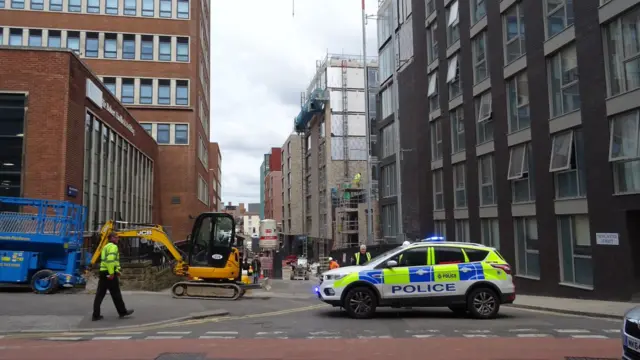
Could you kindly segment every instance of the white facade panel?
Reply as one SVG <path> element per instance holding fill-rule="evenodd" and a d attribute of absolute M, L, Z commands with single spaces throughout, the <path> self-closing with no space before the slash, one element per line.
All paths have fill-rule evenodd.
<path fill-rule="evenodd" d="M 348 137 L 348 144 L 349 160 L 362 161 L 366 161 L 367 159 L 366 137 Z M 344 160 L 344 137 L 334 137 L 332 139 L 331 152 L 332 160 Z"/>
<path fill-rule="evenodd" d="M 348 115 L 348 136 L 366 136 L 366 124 L 365 120 L 367 118 L 363 115 Z M 331 134 L 334 136 L 344 136 L 343 125 L 343 115 L 339 114 L 333 114 L 331 120 Z"/>
<path fill-rule="evenodd" d="M 342 91 L 334 90 L 330 92 L 330 103 L 332 111 L 337 112 L 347 111 L 348 112 L 358 112 L 365 113 L 365 102 L 364 91 L 347 91 L 347 101 L 348 101 L 346 111 L 343 107 L 343 97 Z"/>
<path fill-rule="evenodd" d="M 347 68 L 347 78 L 346 87 L 350 89 L 364 89 L 364 68 Z M 331 88 L 343 88 L 342 73 L 342 68 L 338 67 L 328 67 L 327 70 L 327 86 Z"/>

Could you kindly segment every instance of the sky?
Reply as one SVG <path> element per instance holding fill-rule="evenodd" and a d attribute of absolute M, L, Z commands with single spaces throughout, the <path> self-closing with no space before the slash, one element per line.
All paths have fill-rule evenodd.
<path fill-rule="evenodd" d="M 315 73 L 315 64 L 329 53 L 356 55 L 362 55 L 362 21 L 361 0 L 295 0 L 295 8 L 290 0 L 211 0 L 211 99 L 210 103 L 211 141 L 219 142 L 222 155 L 222 202 L 255 203 L 260 201 L 260 167 L 264 154 L 269 152 L 272 147 L 280 147 L 293 130 L 293 120 L 300 110 L 300 93 L 306 90 Z M 377 55 L 376 19 L 369 19 L 367 29 L 367 56 Z M 377 0 L 366 0 L 366 13 L 373 16 L 377 10 Z"/>

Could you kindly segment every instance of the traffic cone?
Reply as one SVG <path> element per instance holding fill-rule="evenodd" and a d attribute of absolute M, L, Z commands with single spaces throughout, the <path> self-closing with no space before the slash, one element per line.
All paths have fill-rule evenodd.
<path fill-rule="evenodd" d="M 264 275 L 262 274 L 260 274 L 260 279 L 264 279 Z"/>

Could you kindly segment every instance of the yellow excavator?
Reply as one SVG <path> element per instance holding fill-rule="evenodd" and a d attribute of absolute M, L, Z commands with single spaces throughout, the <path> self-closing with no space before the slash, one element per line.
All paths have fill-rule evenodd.
<path fill-rule="evenodd" d="M 103 225 L 100 232 L 100 241 L 91 260 L 91 266 L 98 262 L 103 248 L 107 243 L 109 234 L 114 233 L 120 238 L 139 238 L 163 245 L 174 260 L 173 271 L 177 276 L 188 277 L 187 281 L 181 281 L 173 285 L 171 291 L 174 298 L 237 300 L 245 294 L 246 290 L 263 288 L 269 290 L 269 279 L 265 279 L 261 284 L 247 284 L 242 282 L 242 274 L 240 254 L 238 250 L 234 245 L 235 235 L 235 221 L 231 215 L 224 213 L 202 213 L 195 220 L 191 234 L 188 238 L 187 251 L 183 252 L 176 248 L 160 225 L 143 226 L 135 229 L 115 230 L 115 222 L 110 220 Z"/>

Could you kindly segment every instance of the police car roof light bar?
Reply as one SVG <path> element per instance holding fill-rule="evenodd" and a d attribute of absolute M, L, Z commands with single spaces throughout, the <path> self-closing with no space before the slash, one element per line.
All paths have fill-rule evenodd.
<path fill-rule="evenodd" d="M 433 237 L 429 237 L 422 240 L 422 242 L 442 242 L 446 241 L 444 237 L 440 236 L 431 236 Z"/>

